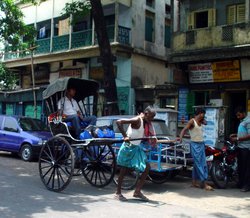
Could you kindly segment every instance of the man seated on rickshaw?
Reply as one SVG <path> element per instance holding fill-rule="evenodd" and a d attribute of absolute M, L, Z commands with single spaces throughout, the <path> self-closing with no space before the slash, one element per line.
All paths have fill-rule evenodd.
<path fill-rule="evenodd" d="M 76 93 L 76 89 L 73 87 L 68 87 L 68 89 L 66 91 L 66 96 L 62 98 L 58 101 L 58 110 L 60 114 L 62 114 L 63 121 L 66 122 L 71 122 L 72 125 L 75 131 L 76 138 L 79 139 L 82 127 L 82 123 L 84 123 L 86 127 L 90 125 L 96 125 L 96 116 L 93 116 L 83 117 L 83 114 L 81 112 L 78 104 L 74 98 L 74 97 Z"/>

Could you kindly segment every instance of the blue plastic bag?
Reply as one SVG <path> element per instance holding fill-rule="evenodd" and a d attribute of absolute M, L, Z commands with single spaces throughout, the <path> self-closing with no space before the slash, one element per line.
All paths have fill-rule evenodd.
<path fill-rule="evenodd" d="M 87 139 L 91 139 L 92 137 L 92 135 L 88 132 L 90 131 L 84 130 L 80 135 L 80 140 Z"/>

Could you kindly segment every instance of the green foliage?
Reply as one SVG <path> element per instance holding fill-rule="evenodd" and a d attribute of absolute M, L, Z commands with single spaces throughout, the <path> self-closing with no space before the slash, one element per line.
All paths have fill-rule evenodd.
<path fill-rule="evenodd" d="M 8 46 L 8 50 L 16 51 L 16 50 L 32 46 L 34 43 L 34 34 L 35 32 L 33 27 L 27 27 L 22 20 L 23 19 L 23 15 L 21 11 L 17 5 L 16 5 L 14 0 L 1 0 L 0 3 L 0 42 L 1 42 Z M 25 38 L 27 44 L 23 44 L 23 42 L 22 38 Z M 28 3 L 28 0 L 24 0 L 27 1 Z"/>
<path fill-rule="evenodd" d="M 68 17 L 71 15 L 73 15 L 72 23 L 74 24 L 76 22 L 80 20 L 84 17 L 85 17 L 90 14 L 91 6 L 91 5 L 89 0 L 77 0 L 79 1 L 74 1 L 70 3 L 66 3 L 65 7 L 64 8 L 62 13 Z"/>
<path fill-rule="evenodd" d="M 16 86 L 16 83 L 18 80 L 15 74 L 9 71 L 4 65 L 0 63 L 0 90 L 14 90 Z"/>

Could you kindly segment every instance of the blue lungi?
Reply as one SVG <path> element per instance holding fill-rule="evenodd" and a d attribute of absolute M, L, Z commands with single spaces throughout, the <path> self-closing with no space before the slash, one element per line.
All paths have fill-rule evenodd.
<path fill-rule="evenodd" d="M 135 169 L 136 171 L 143 172 L 145 171 L 147 162 L 147 157 L 145 153 L 140 146 L 141 145 L 134 145 L 130 143 L 126 142 L 124 142 L 121 146 L 118 153 L 117 160 L 117 164 L 124 167 Z"/>
<path fill-rule="evenodd" d="M 199 180 L 202 182 L 208 179 L 208 169 L 206 161 L 205 150 L 205 146 L 204 142 L 197 142 L 191 141 L 191 152 L 194 162 L 194 164 L 192 174 L 192 178 L 195 180 Z"/>

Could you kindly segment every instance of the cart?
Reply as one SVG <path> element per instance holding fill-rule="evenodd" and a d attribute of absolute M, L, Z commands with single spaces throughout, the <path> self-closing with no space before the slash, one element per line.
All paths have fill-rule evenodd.
<path fill-rule="evenodd" d="M 43 183 L 48 190 L 58 192 L 64 190 L 68 185 L 74 175 L 79 175 L 79 171 L 91 185 L 98 187 L 103 187 L 109 184 L 113 179 L 116 167 L 116 158 L 112 146 L 113 140 L 99 138 L 79 140 L 74 137 L 74 132 L 67 123 L 63 121 L 62 114 L 59 114 L 57 110 L 57 103 L 59 99 L 65 96 L 67 87 L 75 87 L 76 91 L 76 95 L 74 98 L 78 103 L 80 109 L 85 116 L 96 112 L 97 98 L 97 92 L 99 87 L 98 83 L 92 80 L 87 80 L 75 78 L 70 78 L 66 77 L 57 80 L 46 88 L 43 93 L 43 98 L 45 102 L 48 116 L 48 123 L 53 136 L 42 146 L 38 161 L 40 177 Z"/>

